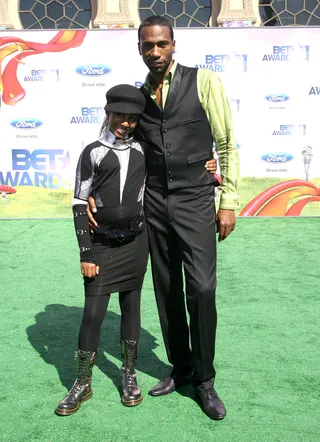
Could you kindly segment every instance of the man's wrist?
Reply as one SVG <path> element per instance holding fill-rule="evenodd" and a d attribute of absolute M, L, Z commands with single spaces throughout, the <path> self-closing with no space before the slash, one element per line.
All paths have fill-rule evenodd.
<path fill-rule="evenodd" d="M 231 210 L 235 211 L 239 206 L 239 203 L 238 203 L 231 201 L 220 201 L 219 208 L 219 209 L 224 210 Z"/>
<path fill-rule="evenodd" d="M 219 208 L 222 209 L 231 210 L 235 210 L 239 208 L 239 200 L 238 195 L 232 194 L 234 195 L 226 194 L 222 193 L 221 198 L 220 196 Z"/>

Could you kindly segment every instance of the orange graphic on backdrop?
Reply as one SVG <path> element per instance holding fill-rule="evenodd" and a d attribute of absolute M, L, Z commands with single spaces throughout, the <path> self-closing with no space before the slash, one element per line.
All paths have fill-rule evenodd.
<path fill-rule="evenodd" d="M 0 37 L 0 96 L 2 93 L 2 101 L 8 105 L 15 105 L 25 97 L 26 93 L 24 89 L 18 80 L 17 75 L 17 71 L 19 64 L 24 64 L 23 60 L 32 55 L 50 52 L 61 52 L 71 48 L 75 48 L 82 44 L 86 34 L 85 30 L 81 31 L 60 31 L 47 43 L 41 43 L 33 42 L 21 39 L 15 36 Z M 16 54 L 7 64 L 4 70 L 2 70 L 2 64 L 6 57 Z"/>
<path fill-rule="evenodd" d="M 279 183 L 267 189 L 257 196 L 244 207 L 238 216 L 299 216 L 306 205 L 312 202 L 320 202 L 320 189 L 308 181 L 298 180 L 292 180 Z M 289 209 L 288 207 L 288 203 L 295 200 Z"/>

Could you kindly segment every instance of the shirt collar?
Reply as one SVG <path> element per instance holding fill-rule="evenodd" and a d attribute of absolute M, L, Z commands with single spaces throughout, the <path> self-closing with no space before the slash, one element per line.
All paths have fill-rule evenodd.
<path fill-rule="evenodd" d="M 176 70 L 177 64 L 175 60 L 173 60 L 173 63 L 170 70 L 169 71 L 165 76 L 163 80 L 164 83 L 167 82 L 169 86 L 170 86 L 172 79 Z M 150 92 L 154 90 L 155 90 L 154 83 L 151 73 L 149 72 L 145 80 L 145 82 L 143 86 Z"/>
<path fill-rule="evenodd" d="M 116 142 L 116 137 L 111 131 L 107 131 L 104 136 L 105 140 L 111 144 L 115 144 Z"/>

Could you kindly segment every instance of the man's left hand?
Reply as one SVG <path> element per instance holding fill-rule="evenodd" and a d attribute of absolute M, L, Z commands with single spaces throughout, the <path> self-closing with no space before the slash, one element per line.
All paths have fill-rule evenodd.
<path fill-rule="evenodd" d="M 216 217 L 217 227 L 219 235 L 218 242 L 222 241 L 226 239 L 227 237 L 235 228 L 236 221 L 235 214 L 234 210 L 220 209 L 219 209 L 217 214 Z"/>

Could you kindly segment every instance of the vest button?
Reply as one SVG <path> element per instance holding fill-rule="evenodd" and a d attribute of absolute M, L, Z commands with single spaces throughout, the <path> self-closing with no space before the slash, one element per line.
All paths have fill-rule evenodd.
<path fill-rule="evenodd" d="M 173 181 L 170 177 L 169 182 L 171 183 Z"/>
<path fill-rule="evenodd" d="M 170 155 L 170 153 L 168 153 L 167 152 L 166 157 L 169 157 Z"/>
<path fill-rule="evenodd" d="M 164 129 L 164 133 L 165 133 L 169 130 L 167 129 L 168 128 Z"/>
<path fill-rule="evenodd" d="M 164 123 L 168 120 L 165 119 L 163 119 L 162 123 Z"/>
<path fill-rule="evenodd" d="M 166 144 L 166 148 L 169 148 L 170 146 L 170 144 Z"/>
<path fill-rule="evenodd" d="M 171 175 L 172 171 L 168 171 L 168 175 Z"/>

